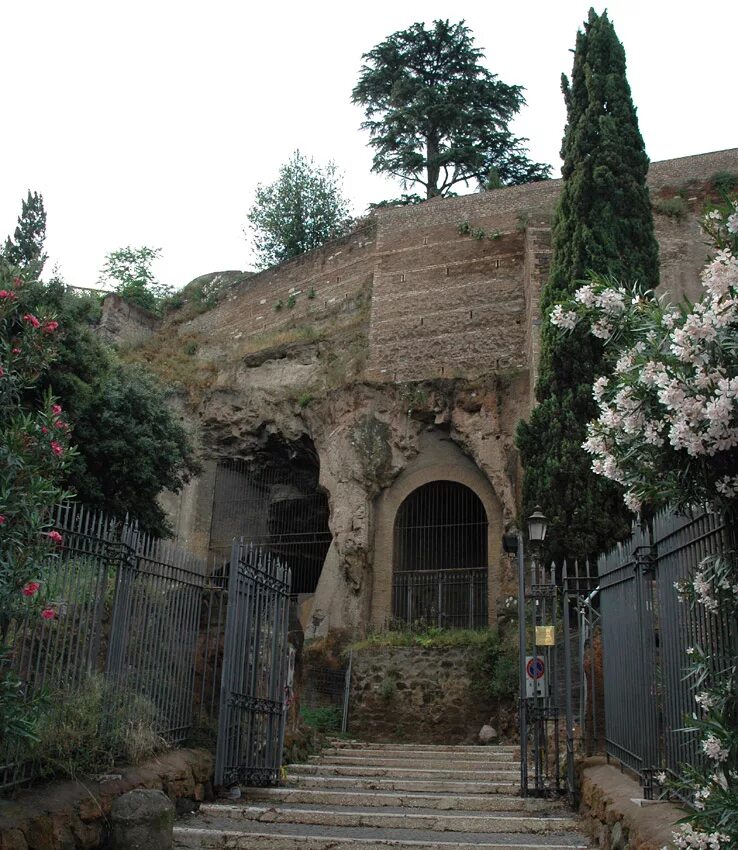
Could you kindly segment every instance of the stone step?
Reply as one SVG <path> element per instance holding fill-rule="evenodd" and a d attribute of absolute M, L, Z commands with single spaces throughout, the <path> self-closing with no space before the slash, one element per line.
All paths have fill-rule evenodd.
<path fill-rule="evenodd" d="M 364 747 L 346 748 L 337 746 L 324 748 L 321 752 L 322 756 L 399 758 L 412 759 L 427 759 L 432 755 L 451 760 L 488 760 L 510 762 L 516 760 L 519 755 L 516 751 L 487 748 L 476 748 L 470 747 L 465 749 L 449 750 L 444 749 L 434 750 L 411 748 L 404 749 L 396 745 L 388 745 L 384 747 Z"/>
<path fill-rule="evenodd" d="M 445 811 L 475 811 L 544 812 L 563 809 L 563 805 L 540 799 L 488 794 L 443 794 L 427 792 L 403 792 L 379 791 L 375 789 L 355 790 L 354 786 L 348 786 L 345 790 L 284 787 L 249 789 L 245 792 L 246 801 L 298 804 L 311 804 L 319 806 L 402 807 L 406 808 Z"/>
<path fill-rule="evenodd" d="M 410 779 L 399 777 L 392 778 L 351 776 L 322 776 L 314 774 L 287 773 L 286 785 L 326 789 L 374 789 L 382 791 L 401 791 L 483 795 L 502 794 L 515 794 L 519 792 L 519 778 L 515 781 L 481 781 L 437 778 L 433 779 Z"/>
<path fill-rule="evenodd" d="M 378 777 L 420 779 L 429 779 L 482 780 L 504 782 L 512 782 L 519 781 L 519 770 L 490 770 L 485 767 L 476 769 L 456 769 L 445 767 L 441 762 L 437 768 L 421 768 L 379 767 L 335 764 L 335 763 L 291 764 L 287 770 L 287 775 L 321 775 L 363 777 Z"/>
<path fill-rule="evenodd" d="M 535 835 L 520 833 L 468 833 L 451 839 L 441 840 L 438 832 L 398 830 L 393 829 L 369 830 L 365 828 L 294 825 L 288 828 L 283 824 L 251 823 L 243 820 L 234 828 L 233 821 L 212 819 L 208 825 L 199 819 L 176 824 L 174 830 L 174 846 L 177 850 L 215 848 L 219 850 L 389 850 L 393 848 L 400 850 L 575 850 L 586 850 L 588 845 L 574 833 Z"/>
<path fill-rule="evenodd" d="M 475 753 L 488 753 L 493 752 L 519 754 L 519 746 L 515 745 L 440 745 L 413 743 L 377 742 L 353 741 L 346 741 L 339 739 L 332 739 L 329 743 L 329 747 L 344 749 L 362 749 L 383 750 L 387 749 L 429 751 L 437 753 L 450 752 Z"/>
<path fill-rule="evenodd" d="M 547 834 L 573 831 L 577 829 L 577 822 L 574 818 L 536 815 L 473 813 L 455 814 L 361 811 L 349 808 L 317 809 L 305 806 L 270 806 L 222 804 L 204 804 L 200 810 L 201 816 L 206 819 L 211 817 L 267 823 L 313 825 L 336 827 L 366 827 L 374 829 L 397 829 L 473 833 Z"/>
<path fill-rule="evenodd" d="M 321 764 L 350 765 L 374 767 L 395 767 L 443 769 L 450 767 L 454 769 L 495 771 L 499 770 L 506 771 L 512 770 L 519 771 L 521 763 L 513 761 L 501 761 L 489 759 L 478 759 L 472 760 L 464 758 L 453 757 L 441 759 L 437 758 L 421 758 L 417 754 L 412 758 L 401 756 L 386 757 L 382 756 L 346 755 L 322 754 L 309 757 L 308 761 L 312 764 Z"/>

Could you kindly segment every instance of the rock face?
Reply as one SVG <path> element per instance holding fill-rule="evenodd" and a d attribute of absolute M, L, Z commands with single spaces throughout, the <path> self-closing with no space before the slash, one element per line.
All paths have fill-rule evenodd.
<path fill-rule="evenodd" d="M 251 533 L 235 502 L 222 506 L 216 498 L 222 462 L 269 463 L 277 445 L 282 459 L 300 466 L 311 457 L 319 491 L 327 496 L 331 541 L 312 600 L 301 598 L 302 622 L 309 637 L 342 627 L 360 635 L 371 625 L 379 628 L 393 617 L 392 584 L 396 564 L 395 525 L 399 509 L 412 492 L 434 481 L 453 481 L 471 490 L 483 504 L 487 517 L 488 619 L 494 624 L 499 600 L 516 592 L 510 560 L 502 554 L 501 533 L 516 517 L 520 496 L 519 460 L 513 443 L 516 425 L 532 408 L 538 358 L 539 294 L 550 261 L 550 217 L 561 187 L 557 180 L 449 199 L 435 199 L 411 208 L 392 208 L 363 221 L 353 233 L 262 274 L 238 277 L 219 294 L 216 306 L 204 311 L 188 305 L 168 317 L 160 331 L 130 353 L 179 388 L 179 406 L 203 450 L 204 474 L 177 498 L 165 498 L 179 541 L 201 554 L 214 556 L 213 528 L 224 536 Z M 675 296 L 691 289 L 706 255 L 695 224 L 716 172 L 738 171 L 738 150 L 652 164 L 649 180 L 654 199 L 681 193 L 688 212 L 678 221 L 654 208 L 662 255 L 662 282 Z M 467 223 L 486 235 L 472 240 L 461 225 Z"/>

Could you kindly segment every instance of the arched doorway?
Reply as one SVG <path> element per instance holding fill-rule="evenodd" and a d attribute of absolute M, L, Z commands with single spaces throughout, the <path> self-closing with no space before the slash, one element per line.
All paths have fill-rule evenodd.
<path fill-rule="evenodd" d="M 408 624 L 419 623 L 448 628 L 479 628 L 487 626 L 488 618 L 487 578 L 488 570 L 488 518 L 482 501 L 470 487 L 452 480 L 435 480 L 416 488 L 404 499 L 396 514 L 393 535 L 393 559 L 392 606 L 394 619 Z"/>

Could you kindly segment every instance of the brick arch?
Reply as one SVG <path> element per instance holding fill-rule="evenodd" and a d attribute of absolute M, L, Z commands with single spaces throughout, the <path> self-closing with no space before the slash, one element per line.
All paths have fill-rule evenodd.
<path fill-rule="evenodd" d="M 447 481 L 463 484 L 475 493 L 484 507 L 488 522 L 487 542 L 488 558 L 488 609 L 489 625 L 495 625 L 497 604 L 500 590 L 500 568 L 502 533 L 502 506 L 489 481 L 476 466 L 465 458 L 460 458 L 460 462 L 427 463 L 416 469 L 407 471 L 379 498 L 376 510 L 373 581 L 371 616 L 374 627 L 380 627 L 392 616 L 392 587 L 394 528 L 398 510 L 407 497 L 421 486 L 436 481 Z"/>

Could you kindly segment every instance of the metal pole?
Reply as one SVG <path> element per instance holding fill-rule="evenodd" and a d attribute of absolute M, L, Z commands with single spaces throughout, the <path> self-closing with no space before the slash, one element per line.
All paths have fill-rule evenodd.
<path fill-rule="evenodd" d="M 567 789 L 570 803 L 575 804 L 574 761 L 573 721 L 572 692 L 572 680 L 570 630 L 569 587 L 569 580 L 566 560 L 564 561 L 563 570 L 563 606 L 565 665 L 565 701 L 566 723 L 566 749 Z"/>
<path fill-rule="evenodd" d="M 524 552 L 523 535 L 518 531 L 517 540 L 517 560 L 519 585 L 518 594 L 519 644 L 520 670 L 519 728 L 520 734 L 520 760 L 521 782 L 521 796 L 526 798 L 528 791 L 527 768 L 527 728 L 526 705 L 526 640 Z"/>
<path fill-rule="evenodd" d="M 350 649 L 348 663 L 345 676 L 343 713 L 342 715 L 341 732 L 345 734 L 347 732 L 350 697 L 351 678 L 352 672 L 352 651 Z"/>

